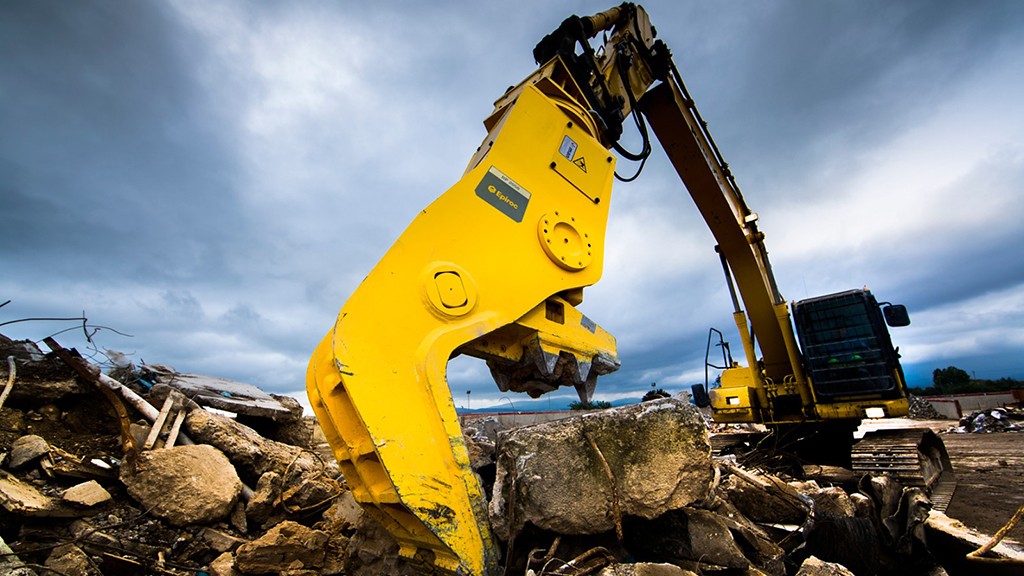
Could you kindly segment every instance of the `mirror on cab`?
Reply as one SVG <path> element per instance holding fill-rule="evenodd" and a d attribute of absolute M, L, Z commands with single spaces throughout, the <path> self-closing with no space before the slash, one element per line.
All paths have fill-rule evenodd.
<path fill-rule="evenodd" d="M 894 305 L 886 305 L 882 310 L 887 325 L 891 327 L 904 327 L 910 325 L 911 322 L 906 307 L 900 304 Z"/>
<path fill-rule="evenodd" d="M 710 406 L 711 404 L 708 392 L 702 384 L 695 384 L 690 387 L 695 405 L 700 408 L 704 408 Z"/>

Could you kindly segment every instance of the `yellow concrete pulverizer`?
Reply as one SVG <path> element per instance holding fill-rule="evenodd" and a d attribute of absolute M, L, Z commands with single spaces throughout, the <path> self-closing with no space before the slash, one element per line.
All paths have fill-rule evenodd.
<path fill-rule="evenodd" d="M 345 304 L 333 328 L 317 348 L 309 367 L 308 391 L 317 415 L 356 499 L 398 539 L 402 554 L 449 573 L 486 574 L 498 561 L 486 514 L 486 503 L 470 464 L 446 378 L 446 362 L 457 352 L 487 359 L 502 388 L 538 394 L 572 384 L 588 399 L 598 375 L 618 368 L 614 339 L 573 307 L 581 298 L 581 288 L 600 279 L 614 161 L 606 149 L 542 88 L 567 98 L 553 82 L 541 87 L 526 86 L 488 139 L 489 153 L 473 165 L 451 189 L 422 211 Z M 586 161 L 586 173 L 575 162 Z"/>

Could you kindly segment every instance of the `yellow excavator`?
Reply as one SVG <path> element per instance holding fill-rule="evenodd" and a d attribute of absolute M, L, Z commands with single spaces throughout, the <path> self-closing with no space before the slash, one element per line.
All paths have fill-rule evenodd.
<path fill-rule="evenodd" d="M 489 526 L 484 493 L 472 470 L 446 377 L 447 361 L 461 353 L 485 360 L 500 390 L 539 396 L 563 386 L 574 386 L 581 400 L 590 401 L 598 378 L 619 368 L 615 338 L 578 310 L 585 289 L 601 277 L 613 178 L 632 180 L 615 173 L 618 156 L 643 165 L 652 150 L 649 123 L 714 234 L 731 286 L 747 305 L 744 313 L 733 289 L 736 318 L 750 365 L 731 364 L 709 398 L 716 421 L 784 425 L 841 423 L 841 429 L 866 416 L 899 416 L 907 414 L 906 386 L 876 302 L 866 290 L 809 300 L 795 306 L 801 354 L 786 305 L 775 284 L 755 214 L 749 210 L 684 86 L 669 52 L 641 7 L 627 3 L 593 16 L 568 18 L 533 49 L 539 69 L 501 96 L 484 122 L 487 134 L 458 183 L 423 209 L 346 302 L 332 328 L 312 354 L 306 386 L 315 413 L 356 500 L 397 539 L 401 554 L 427 572 L 464 575 L 498 574 L 499 553 Z M 644 142 L 640 151 L 631 153 L 619 143 L 625 124 L 634 123 Z M 892 305 L 886 315 L 896 324 L 907 322 L 905 309 Z M 604 44 L 595 50 L 590 41 L 602 34 Z M 861 350 L 854 338 L 874 342 Z"/>

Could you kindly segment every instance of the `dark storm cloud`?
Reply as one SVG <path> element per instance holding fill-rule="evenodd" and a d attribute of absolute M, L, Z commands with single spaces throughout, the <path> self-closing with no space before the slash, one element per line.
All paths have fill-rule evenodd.
<path fill-rule="evenodd" d="M 982 295 L 1024 285 L 1024 266 L 1017 264 L 1008 255 L 1007 248 L 1024 244 L 1024 231 L 1017 229 L 1007 229 L 986 237 L 977 238 L 951 246 L 929 259 L 922 259 L 915 264 L 912 271 L 895 286 L 893 292 L 900 295 L 918 309 L 924 310 L 966 300 Z"/>
<path fill-rule="evenodd" d="M 0 20 L 0 77 L 4 78 L 0 94 L 0 161 L 4 209 L 0 214 L 0 235 L 6 258 L 22 263 L 31 278 L 31 263 L 58 268 L 66 275 L 99 274 L 168 278 L 195 277 L 200 270 L 222 269 L 224 229 L 233 226 L 232 192 L 227 174 L 232 162 L 216 129 L 219 120 L 203 107 L 204 96 L 191 71 L 204 56 L 156 3 L 112 2 L 20 2 L 3 4 Z M 103 261 L 103 270 L 97 270 L 95 260 Z"/>
<path fill-rule="evenodd" d="M 794 258 L 783 258 L 780 276 L 786 278 L 791 286 L 803 271 L 812 271 L 819 276 L 835 278 L 862 278 L 862 282 L 885 290 L 887 298 L 905 303 L 913 310 L 925 311 L 1024 284 L 1024 265 L 1008 257 L 1008 251 L 1024 242 L 1024 228 L 1010 224 L 1009 216 L 1024 211 L 1024 198 L 1018 192 L 1024 177 L 1024 156 L 1000 154 L 979 162 L 963 175 L 916 198 L 917 211 L 906 212 L 880 203 L 874 210 L 875 218 L 892 225 L 880 228 L 875 222 L 863 222 L 863 229 L 881 228 L 862 238 L 854 238 L 852 243 L 835 243 L 829 246 L 830 258 L 814 253 Z"/>
<path fill-rule="evenodd" d="M 685 52 L 679 54 L 690 87 L 743 185 L 762 186 L 771 181 L 771 188 L 792 197 L 826 193 L 843 174 L 866 169 L 850 151 L 885 143 L 933 112 L 961 82 L 967 82 L 1006 46 L 1015 44 L 1024 20 L 1024 5 L 1013 1 L 971 3 L 920 1 L 906 2 L 782 2 L 735 5 L 706 17 L 715 24 L 703 27 L 675 26 L 665 33 L 680 37 L 681 44 L 701 42 L 692 57 Z M 807 176 L 829 168 L 832 178 L 816 182 Z"/>

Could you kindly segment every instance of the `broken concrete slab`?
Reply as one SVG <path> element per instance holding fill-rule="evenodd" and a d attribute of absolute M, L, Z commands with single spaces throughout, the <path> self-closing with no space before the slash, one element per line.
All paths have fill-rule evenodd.
<path fill-rule="evenodd" d="M 303 407 L 296 399 L 286 396 L 271 393 L 270 396 L 291 412 L 295 418 L 284 418 L 272 419 L 260 417 L 253 417 L 240 414 L 236 416 L 237 420 L 255 429 L 264 436 L 270 439 L 287 444 L 307 448 L 314 448 L 314 429 L 319 429 L 314 418 L 305 416 Z"/>
<path fill-rule="evenodd" d="M 15 470 L 22 468 L 44 456 L 48 453 L 50 449 L 49 445 L 45 439 L 39 436 L 32 434 L 28 434 L 20 437 L 12 443 L 9 455 L 8 465 L 10 469 Z"/>
<path fill-rule="evenodd" d="M 510 428 L 494 416 L 485 416 L 476 418 L 465 423 L 463 427 L 466 435 L 479 439 L 485 439 L 492 444 L 496 444 L 499 432 Z"/>
<path fill-rule="evenodd" d="M 855 517 L 862 518 L 873 518 L 875 515 L 875 505 L 873 499 L 863 493 L 858 492 L 848 495 L 854 507 Z"/>
<path fill-rule="evenodd" d="M 210 563 L 209 570 L 210 576 L 242 576 L 234 567 L 234 555 L 230 552 L 224 552 L 216 558 Z"/>
<path fill-rule="evenodd" d="M 819 485 L 855 486 L 861 476 L 849 469 L 836 466 L 823 465 L 817 464 L 805 463 L 801 466 L 802 470 L 803 478 L 807 480 L 815 480 Z"/>
<path fill-rule="evenodd" d="M 694 562 L 713 565 L 721 569 L 745 569 L 752 565 L 734 539 L 726 520 L 711 511 L 687 507 L 670 511 L 652 520 L 631 519 L 627 526 L 626 547 L 639 558 L 684 565 Z"/>
<path fill-rule="evenodd" d="M 365 512 L 350 492 L 347 491 L 335 499 L 332 505 L 323 515 L 325 525 L 329 526 L 328 532 L 349 533 L 353 532 L 360 521 Z"/>
<path fill-rule="evenodd" d="M 712 475 L 710 446 L 704 421 L 694 407 L 675 398 L 661 400 L 602 411 L 507 431 L 500 435 L 497 450 L 497 476 L 490 511 L 492 525 L 499 537 L 507 540 L 528 522 L 540 528 L 563 534 L 595 534 L 613 529 L 623 515 L 652 518 L 708 497 Z"/>
<path fill-rule="evenodd" d="M 97 565 L 81 548 L 72 544 L 66 544 L 54 548 L 44 564 L 50 573 L 80 576 L 104 576 Z"/>
<path fill-rule="evenodd" d="M 614 564 L 606 567 L 599 572 L 597 576 L 698 576 L 696 573 L 671 564 L 639 563 L 632 564 Z"/>
<path fill-rule="evenodd" d="M 752 474 L 766 486 L 770 486 L 770 490 L 735 476 L 729 476 L 722 481 L 722 489 L 729 494 L 729 501 L 745 516 L 755 522 L 766 524 L 799 525 L 807 519 L 807 508 L 802 504 L 797 490 L 772 475 Z"/>
<path fill-rule="evenodd" d="M 200 405 L 219 409 L 242 415 L 268 418 L 276 421 L 283 420 L 295 420 L 301 418 L 302 408 L 296 403 L 283 403 L 269 394 L 250 384 L 213 376 L 179 373 L 165 366 L 143 364 L 139 371 L 155 383 L 165 384 L 181 392 Z"/>
<path fill-rule="evenodd" d="M 837 518 L 850 518 L 856 515 L 856 507 L 847 492 L 841 488 L 833 486 L 823 488 L 813 481 L 790 484 L 796 489 L 814 499 L 815 514 L 820 517 Z"/>
<path fill-rule="evenodd" d="M 139 453 L 135 461 L 122 466 L 120 477 L 127 488 L 130 496 L 155 515 L 175 526 L 213 522 L 226 518 L 234 508 L 242 489 L 242 484 L 229 460 L 217 449 L 208 445 L 189 445 L 143 452 Z M 170 499 L 168 495 L 189 495 Z"/>
<path fill-rule="evenodd" d="M 346 576 L 377 576 L 385 574 L 392 576 L 416 576 L 421 573 L 399 555 L 399 545 L 392 535 L 369 514 L 363 514 L 359 517 L 355 532 L 346 547 L 344 568 Z"/>
<path fill-rule="evenodd" d="M 465 436 L 465 441 L 470 460 L 470 465 L 473 470 L 478 472 L 481 469 L 494 464 L 495 445 L 484 440 L 468 436 Z"/>
<path fill-rule="evenodd" d="M 333 479 L 324 477 L 317 473 L 309 471 L 305 471 L 300 474 L 293 474 L 285 478 L 287 484 L 281 488 L 280 505 L 284 512 L 291 515 L 302 514 L 308 514 L 315 510 L 323 510 L 329 507 L 332 500 L 344 491 L 340 483 Z"/>
<path fill-rule="evenodd" d="M 204 542 L 213 550 L 219 553 L 227 552 L 231 552 L 247 542 L 247 540 L 232 535 L 225 531 L 209 527 L 202 529 L 201 535 Z"/>
<path fill-rule="evenodd" d="M 751 563 L 770 576 L 785 576 L 785 569 L 784 562 L 786 555 L 786 551 L 774 542 L 765 530 L 741 514 L 731 503 L 726 500 L 719 499 L 711 510 L 715 513 L 720 521 L 724 522 L 731 532 L 734 539 Z"/>
<path fill-rule="evenodd" d="M 797 571 L 796 576 L 855 576 L 855 574 L 840 564 L 823 561 L 813 556 L 809 556 L 801 565 L 800 569 Z"/>
<path fill-rule="evenodd" d="M 684 508 L 680 512 L 684 513 L 686 518 L 686 533 L 689 539 L 691 555 L 688 559 L 696 561 L 705 561 L 719 566 L 742 569 L 747 568 L 750 564 L 744 553 L 736 543 L 726 523 L 715 514 L 707 510 Z"/>
<path fill-rule="evenodd" d="M 184 424 L 194 441 L 209 444 L 216 447 L 224 453 L 236 467 L 241 478 L 251 486 L 266 472 L 275 471 L 282 475 L 289 471 L 301 473 L 307 471 L 323 472 L 324 476 L 330 478 L 337 477 L 340 473 L 335 462 L 326 462 L 307 450 L 294 446 L 267 439 L 251 428 L 228 417 L 201 409 L 190 410 Z"/>
<path fill-rule="evenodd" d="M 95 507 L 110 501 L 112 498 L 109 492 L 94 480 L 91 480 L 71 487 L 64 491 L 62 495 L 62 500 L 70 504 L 85 507 Z"/>
<path fill-rule="evenodd" d="M 241 534 L 249 534 L 249 529 L 246 517 L 245 510 L 246 506 L 244 502 L 240 500 L 236 505 L 229 517 L 229 522 L 231 526 Z M 243 487 L 243 496 L 244 496 L 246 489 Z"/>
<path fill-rule="evenodd" d="M 321 531 L 311 529 L 296 522 L 288 520 L 275 526 L 257 540 L 240 546 L 236 551 L 234 564 L 236 569 L 247 574 L 256 574 L 279 573 L 288 570 L 319 568 L 325 564 L 329 535 Z"/>
<path fill-rule="evenodd" d="M 275 524 L 284 518 L 284 514 L 279 505 L 281 490 L 281 475 L 273 471 L 268 471 L 261 476 L 257 483 L 253 494 L 246 505 L 245 512 L 246 523 L 259 526 Z"/>
<path fill-rule="evenodd" d="M 15 515 L 24 517 L 67 518 L 82 516 L 81 512 L 63 504 L 59 500 L 47 496 L 31 485 L 4 471 L 0 470 L 0 507 Z"/>

